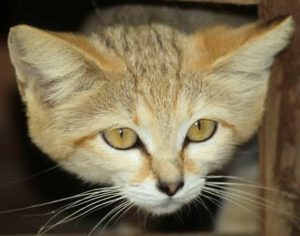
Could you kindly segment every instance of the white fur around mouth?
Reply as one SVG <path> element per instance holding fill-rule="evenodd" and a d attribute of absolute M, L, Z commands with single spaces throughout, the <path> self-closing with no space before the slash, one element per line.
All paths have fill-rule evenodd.
<path fill-rule="evenodd" d="M 188 204 L 198 197 L 201 192 L 203 186 L 205 182 L 203 178 L 199 178 L 197 176 L 193 178 L 191 177 L 186 179 L 184 187 L 173 196 L 169 197 L 157 190 L 155 185 L 151 183 L 145 183 L 142 185 L 140 185 L 125 187 L 122 192 L 122 195 L 126 197 L 128 200 L 139 208 L 144 210 L 149 213 L 155 215 L 165 215 L 174 213 L 182 208 L 184 205 Z"/>
<path fill-rule="evenodd" d="M 177 202 L 172 199 L 169 199 L 165 200 L 160 203 L 147 206 L 143 206 L 144 209 L 149 212 L 155 215 L 171 214 L 175 212 L 181 208 L 183 204 Z"/>

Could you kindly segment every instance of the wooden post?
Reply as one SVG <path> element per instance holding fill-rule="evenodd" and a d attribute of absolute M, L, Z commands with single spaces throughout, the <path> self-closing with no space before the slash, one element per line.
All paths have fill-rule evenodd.
<path fill-rule="evenodd" d="M 268 19 L 284 15 L 292 15 L 296 23 L 296 31 L 288 50 L 281 54 L 274 66 L 270 84 L 269 95 L 267 101 L 265 118 L 260 137 L 260 155 L 262 179 L 263 183 L 267 186 L 292 193 L 296 196 L 287 198 L 282 195 L 267 194 L 264 196 L 276 204 L 277 209 L 283 209 L 291 214 L 300 216 L 300 0 L 261 0 L 259 6 L 259 14 L 262 19 Z M 264 219 L 261 236 L 300 236 L 300 225 L 299 218 L 296 224 L 282 214 L 277 214 L 272 210 L 265 208 L 263 214 Z"/>

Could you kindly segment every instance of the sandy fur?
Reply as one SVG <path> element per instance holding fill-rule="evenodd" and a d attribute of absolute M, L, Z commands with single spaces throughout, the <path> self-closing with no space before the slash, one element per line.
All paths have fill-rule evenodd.
<path fill-rule="evenodd" d="M 92 18 L 86 26 L 86 36 L 46 31 L 23 25 L 12 28 L 9 37 L 9 46 L 11 58 L 16 70 L 20 90 L 27 107 L 27 112 L 30 135 L 34 143 L 52 158 L 84 180 L 99 183 L 108 183 L 120 186 L 139 184 L 137 188 L 124 187 L 124 194 L 129 200 L 155 214 L 171 213 L 190 201 L 200 193 L 203 183 L 199 178 L 214 170 L 223 166 L 230 158 L 235 146 L 248 140 L 258 129 L 263 113 L 270 68 L 275 56 L 287 45 L 293 29 L 293 20 L 289 18 L 268 23 L 259 23 L 238 27 L 233 23 L 239 18 L 222 15 L 215 15 L 211 12 L 195 11 L 187 17 L 187 13 L 178 9 L 159 9 L 136 7 L 130 10 L 126 7 L 97 12 L 103 18 Z M 101 131 L 113 128 L 128 127 L 136 132 L 144 145 L 144 150 L 138 149 L 123 151 L 113 149 L 106 144 L 101 137 Z M 219 126 L 215 136 L 206 142 L 183 146 L 188 128 L 197 120 L 202 118 L 218 121 Z M 174 197 L 174 206 L 164 208 L 155 202 L 164 201 L 168 198 L 155 187 L 158 180 L 171 183 L 184 180 L 185 185 Z M 127 10 L 141 16 L 140 21 L 121 14 Z M 143 202 L 143 195 L 151 198 Z M 218 25 L 220 21 L 229 25 Z M 158 14 L 165 10 L 165 14 Z"/>

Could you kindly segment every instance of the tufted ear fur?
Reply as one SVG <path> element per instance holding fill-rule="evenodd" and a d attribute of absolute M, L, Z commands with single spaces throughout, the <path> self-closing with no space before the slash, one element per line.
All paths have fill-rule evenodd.
<path fill-rule="evenodd" d="M 291 17 L 290 17 L 276 19 L 271 21 L 263 22 L 247 25 L 237 29 L 221 26 L 216 27 L 199 33 L 196 37 L 196 43 L 201 51 L 197 64 L 202 68 L 214 68 L 227 66 L 226 70 L 250 73 L 258 73 L 270 68 L 273 62 L 274 56 L 284 49 L 287 45 L 294 29 L 294 21 Z"/>
<path fill-rule="evenodd" d="M 40 30 L 26 25 L 22 25 L 11 28 L 8 43 L 11 59 L 16 71 L 17 79 L 22 98 L 25 102 L 29 93 L 34 93 L 34 96 L 39 98 L 44 103 L 52 105 L 61 103 L 66 99 L 79 92 L 86 91 L 99 81 L 99 77 L 103 77 L 103 73 L 114 70 L 115 62 L 102 56 L 101 53 L 96 50 L 88 39 L 82 36 L 66 33 L 60 33 Z"/>

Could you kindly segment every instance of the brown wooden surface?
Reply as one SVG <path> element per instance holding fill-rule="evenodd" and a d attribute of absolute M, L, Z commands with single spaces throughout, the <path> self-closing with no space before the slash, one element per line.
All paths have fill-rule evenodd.
<path fill-rule="evenodd" d="M 295 197 L 289 199 L 271 194 L 265 196 L 275 202 L 277 208 L 286 210 L 292 215 L 299 215 L 300 211 L 300 126 L 300 31 L 300 0 L 261 0 L 259 8 L 260 18 L 267 19 L 278 16 L 291 14 L 294 18 L 296 22 L 296 31 L 291 44 L 287 51 L 282 54 L 278 59 L 271 78 L 269 96 L 267 102 L 267 108 L 263 128 L 261 134 L 261 145 L 260 150 L 262 179 L 265 185 L 295 194 Z M 263 213 L 264 222 L 261 235 L 266 236 L 299 236 L 300 232 L 299 228 L 300 224 L 299 220 L 295 225 L 286 217 L 280 216 L 273 211 L 266 209 Z"/>
<path fill-rule="evenodd" d="M 230 4 L 245 5 L 254 5 L 258 4 L 259 0 L 179 0 L 179 1 L 196 2 L 214 3 L 226 4 Z"/>

